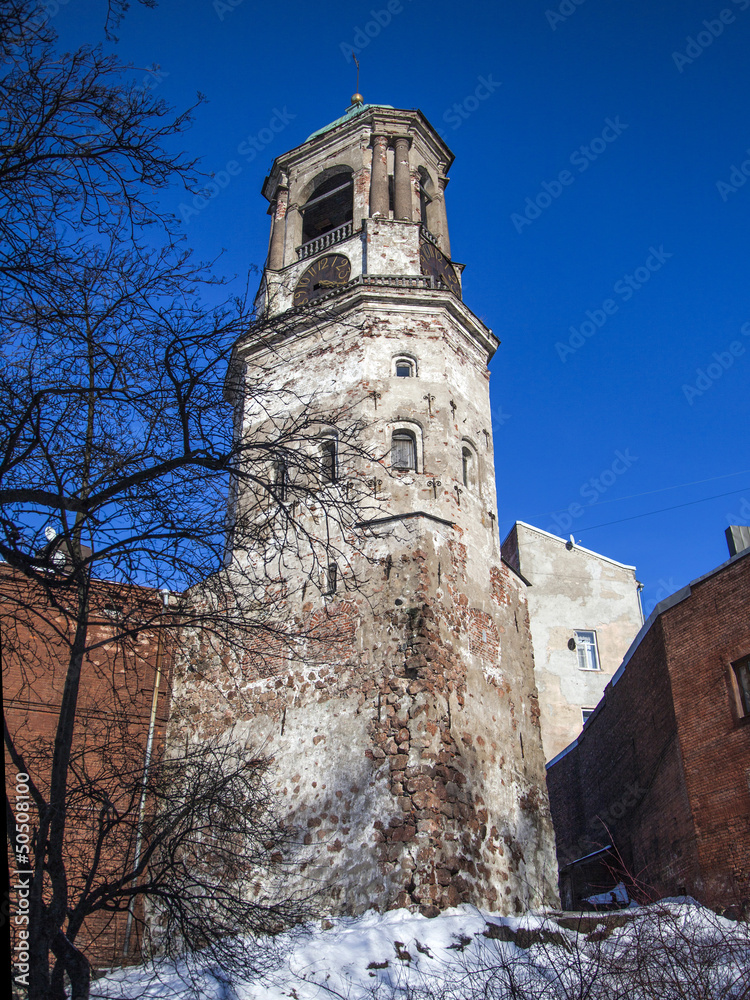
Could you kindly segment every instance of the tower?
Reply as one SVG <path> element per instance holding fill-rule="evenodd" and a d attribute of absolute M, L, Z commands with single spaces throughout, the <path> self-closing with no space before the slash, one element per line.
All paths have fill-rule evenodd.
<path fill-rule="evenodd" d="M 248 669 L 242 684 L 253 705 L 241 718 L 253 740 L 273 755 L 279 805 L 310 858 L 308 871 L 325 890 L 328 907 L 342 913 L 414 905 L 428 916 L 462 901 L 510 913 L 539 901 L 556 881 L 524 582 L 502 562 L 498 535 L 487 365 L 499 342 L 461 300 L 461 266 L 451 258 L 444 194 L 453 154 L 420 112 L 354 103 L 347 113 L 275 161 L 263 188 L 271 216 L 270 248 L 257 302 L 261 333 L 237 342 L 236 353 L 237 434 L 250 437 L 265 417 L 242 397 L 243 367 L 263 364 L 280 385 L 292 385 L 300 400 L 315 398 L 318 413 L 345 410 L 355 433 L 345 441 L 323 421 L 306 446 L 318 452 L 321 490 L 355 490 L 368 497 L 361 519 L 342 530 L 322 565 L 319 587 L 308 587 L 309 569 L 285 564 L 286 613 L 312 636 L 303 661 L 283 658 L 265 676 Z M 295 503 L 293 479 L 283 464 L 276 468 L 275 503 Z M 317 518 L 308 483 L 300 500 L 300 517 Z M 233 499 L 233 517 L 243 517 L 256 503 L 240 493 Z M 268 556 L 234 549 L 229 566 Z"/>

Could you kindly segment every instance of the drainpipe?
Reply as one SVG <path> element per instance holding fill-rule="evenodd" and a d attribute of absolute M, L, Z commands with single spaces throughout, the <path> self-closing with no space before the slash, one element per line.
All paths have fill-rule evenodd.
<path fill-rule="evenodd" d="M 142 836 L 146 802 L 147 784 L 151 760 L 162 669 L 163 649 L 163 629 L 159 628 L 157 642 L 155 678 L 144 763 L 144 770 L 139 805 L 136 835 L 135 855 L 133 876 L 135 879 L 141 856 Z M 134 899 L 131 899 L 128 910 L 123 949 L 123 955 L 127 956 L 129 952 L 133 921 Z M 159 591 L 163 609 L 167 607 L 171 591 L 166 588 Z"/>

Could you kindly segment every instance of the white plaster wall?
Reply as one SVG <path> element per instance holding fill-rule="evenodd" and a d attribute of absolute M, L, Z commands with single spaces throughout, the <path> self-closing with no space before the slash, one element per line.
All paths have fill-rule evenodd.
<path fill-rule="evenodd" d="M 540 701 L 542 735 L 546 760 L 552 759 L 578 736 L 583 726 L 581 708 L 595 708 L 642 623 L 635 569 L 575 546 L 570 550 L 563 540 L 520 523 L 516 525 L 521 574 L 531 583 L 528 596 L 537 683 Z M 593 671 L 579 668 L 576 651 L 567 647 L 576 630 L 596 630 L 601 670 Z"/>

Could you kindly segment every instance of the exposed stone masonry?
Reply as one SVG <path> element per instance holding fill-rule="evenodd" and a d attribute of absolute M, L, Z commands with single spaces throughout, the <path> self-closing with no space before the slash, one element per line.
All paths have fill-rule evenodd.
<path fill-rule="evenodd" d="M 294 286 L 312 258 L 299 259 L 301 211 L 319 183 L 344 170 L 353 174 L 353 232 L 334 247 L 351 261 L 351 277 L 420 278 L 420 182 L 433 200 L 430 228 L 444 252 L 448 252 L 443 196 L 451 153 L 419 113 L 374 107 L 316 136 L 277 160 L 263 190 L 273 203 L 289 184 L 282 242 L 278 207 L 274 219 L 271 260 L 258 301 L 264 316 L 263 340 L 237 343 L 236 366 L 273 358 L 276 384 L 293 386 L 301 401 L 314 394 L 323 411 L 346 407 L 350 420 L 360 427 L 358 455 L 339 448 L 336 489 L 352 484 L 372 497 L 362 523 L 337 540 L 349 554 L 339 565 L 336 593 L 304 584 L 310 569 L 302 554 L 297 570 L 287 561 L 284 574 L 293 581 L 279 611 L 279 629 L 300 638 L 264 644 L 256 656 L 215 649 L 197 635 L 187 655 L 173 706 L 173 731 L 194 736 L 223 729 L 274 756 L 274 784 L 288 826 L 297 841 L 301 891 L 318 887 L 322 907 L 345 914 L 407 905 L 429 915 L 462 902 L 513 913 L 554 894 L 556 872 L 545 784 L 525 585 L 500 559 L 487 364 L 498 343 L 490 331 L 447 288 L 352 282 L 301 308 L 291 309 Z M 373 142 L 386 176 L 396 170 L 398 198 L 391 218 L 379 177 L 377 212 L 369 204 Z M 395 432 L 411 435 L 415 468 L 391 468 L 392 439 Z M 239 434 L 256 434 L 259 420 L 237 393 Z M 315 535 L 318 513 L 311 499 L 297 507 L 297 516 Z M 260 554 L 235 550 L 229 571 L 238 570 Z M 411 359 L 412 378 L 396 377 L 397 358 Z M 239 497 L 237 510 L 241 516 L 248 498 Z"/>

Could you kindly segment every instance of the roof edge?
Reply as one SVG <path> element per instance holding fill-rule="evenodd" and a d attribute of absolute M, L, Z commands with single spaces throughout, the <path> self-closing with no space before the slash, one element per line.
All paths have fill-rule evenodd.
<path fill-rule="evenodd" d="M 686 599 L 691 595 L 693 588 L 742 559 L 750 556 L 750 547 L 737 554 L 706 573 L 696 578 L 680 589 L 657 604 L 637 634 L 625 655 L 620 666 L 611 679 L 607 686 L 614 686 L 623 674 L 627 664 L 634 654 L 641 642 L 652 626 L 661 615 Z"/>
<path fill-rule="evenodd" d="M 548 770 L 555 764 L 579 745 L 579 738 L 577 738 L 545 764 L 545 770 Z"/>
<path fill-rule="evenodd" d="M 636 565 L 625 564 L 576 543 L 575 542 L 573 548 L 623 569 L 632 570 L 635 574 L 636 570 Z M 514 527 L 519 525 L 528 529 L 532 530 L 553 540 L 561 542 L 566 546 L 570 543 L 562 538 L 536 526 L 520 520 L 516 520 L 503 541 L 503 545 L 510 535 Z"/>
<path fill-rule="evenodd" d="M 657 604 L 639 631 L 625 655 L 620 666 L 606 686 L 596 709 L 605 701 L 608 689 L 613 688 L 623 674 L 628 663 L 635 653 L 644 638 L 658 618 L 664 613 L 683 601 L 692 594 L 692 590 L 696 586 L 744 558 L 750 557 L 750 547 L 733 556 L 710 571 L 694 579 L 687 585 Z M 584 732 L 547 763 L 545 767 L 547 770 L 579 745 L 579 741 L 585 733 L 585 725 Z"/>

